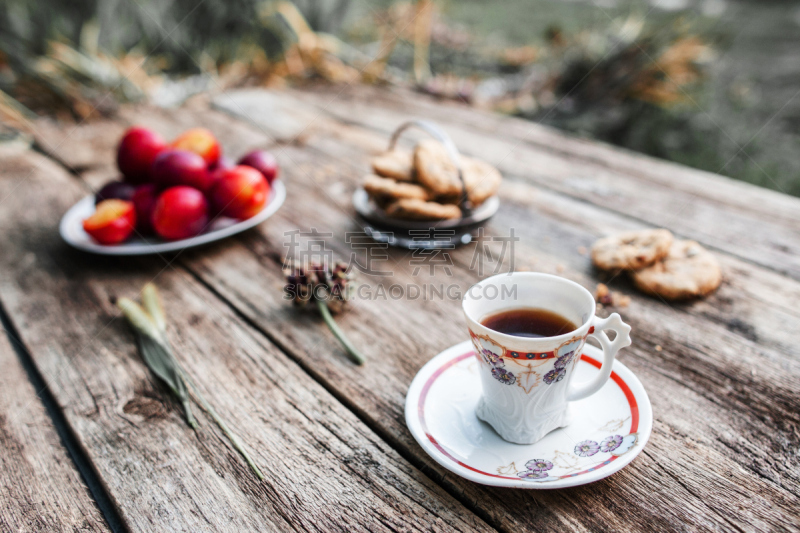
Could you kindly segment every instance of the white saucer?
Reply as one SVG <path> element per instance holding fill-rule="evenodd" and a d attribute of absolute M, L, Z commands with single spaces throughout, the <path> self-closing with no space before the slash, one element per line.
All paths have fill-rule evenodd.
<path fill-rule="evenodd" d="M 588 398 L 570 404 L 574 419 L 569 426 L 554 431 L 532 445 L 520 445 L 505 441 L 487 424 L 478 419 L 474 412 L 482 389 L 472 342 L 466 341 L 439 353 L 421 369 L 412 382 L 406 398 L 405 416 L 408 427 L 420 446 L 438 463 L 462 477 L 481 484 L 514 488 L 545 489 L 568 487 L 590 483 L 609 476 L 625 467 L 642 451 L 651 433 L 653 421 L 651 403 L 641 383 L 621 362 L 615 361 L 611 378 L 601 390 Z M 602 355 L 600 350 L 587 344 L 575 372 L 577 381 L 587 381 L 598 372 Z"/>
<path fill-rule="evenodd" d="M 217 241 L 256 226 L 274 214 L 283 203 L 286 197 L 286 189 L 281 180 L 277 179 L 272 183 L 269 201 L 259 213 L 248 219 L 240 221 L 224 217 L 217 218 L 206 232 L 191 238 L 174 241 L 164 241 L 156 238 L 146 239 L 136 237 L 117 245 L 101 245 L 94 241 L 83 229 L 82 222 L 95 212 L 94 196 L 87 196 L 72 206 L 62 218 L 59 227 L 60 234 L 67 243 L 74 247 L 85 251 L 103 255 L 129 256 L 173 252 Z"/>

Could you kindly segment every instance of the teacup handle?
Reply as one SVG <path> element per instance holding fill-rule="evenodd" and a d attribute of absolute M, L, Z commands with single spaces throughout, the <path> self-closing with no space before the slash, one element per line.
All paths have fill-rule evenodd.
<path fill-rule="evenodd" d="M 594 316 L 592 320 L 593 332 L 589 336 L 597 339 L 603 350 L 603 361 L 598 375 L 590 381 L 571 385 L 567 395 L 567 401 L 573 401 L 583 399 L 597 392 L 608 380 L 612 371 L 613 362 L 619 350 L 630 345 L 631 341 L 630 335 L 631 327 L 623 322 L 617 312 L 604 319 Z M 612 342 L 605 331 L 609 329 L 615 331 L 616 336 Z"/>

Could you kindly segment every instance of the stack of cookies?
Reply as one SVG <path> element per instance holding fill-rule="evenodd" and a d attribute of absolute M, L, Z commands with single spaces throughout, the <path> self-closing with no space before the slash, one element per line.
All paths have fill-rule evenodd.
<path fill-rule="evenodd" d="M 441 220 L 462 218 L 462 213 L 459 204 L 463 191 L 456 164 L 451 159 L 441 142 L 433 140 L 423 140 L 418 143 L 413 152 L 395 149 L 373 158 L 372 167 L 374 173 L 365 178 L 363 186 L 369 197 L 391 217 L 410 220 Z M 477 207 L 496 193 L 502 179 L 498 170 L 485 162 L 461 155 L 460 160 L 468 198 L 473 207 Z"/>
<path fill-rule="evenodd" d="M 615 271 L 625 270 L 630 272 L 636 286 L 643 292 L 671 300 L 687 299 L 704 296 L 712 292 L 721 284 L 721 272 L 717 259 L 695 241 L 676 240 L 667 229 L 657 229 L 622 233 L 598 240 L 591 249 L 593 263 L 600 269 Z"/>

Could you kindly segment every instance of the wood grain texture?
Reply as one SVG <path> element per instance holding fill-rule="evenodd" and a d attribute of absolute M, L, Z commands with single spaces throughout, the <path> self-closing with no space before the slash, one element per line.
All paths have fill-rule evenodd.
<path fill-rule="evenodd" d="M 742 255 L 740 245 L 718 246 L 716 230 L 730 211 L 741 210 L 753 219 L 751 235 L 759 235 L 776 225 L 791 237 L 795 200 L 745 186 L 664 163 L 654 172 L 643 158 L 611 149 L 564 138 L 536 126 L 522 145 L 533 154 L 516 161 L 500 191 L 503 207 L 488 227 L 488 235 L 506 235 L 513 226 L 519 235 L 514 267 L 560 274 L 591 288 L 605 277 L 592 269 L 588 257 L 578 252 L 606 233 L 649 226 L 654 221 L 625 206 L 586 197 L 580 187 L 556 187 L 548 181 L 576 168 L 599 174 L 587 186 L 619 186 L 626 179 L 627 201 L 643 207 L 638 192 L 656 183 L 665 202 L 688 200 L 705 191 L 699 201 L 710 224 L 696 238 L 718 249 L 726 279 L 719 291 L 706 300 L 675 305 L 639 295 L 623 277 L 611 280 L 612 287 L 633 297 L 630 307 L 618 310 L 634 328 L 634 346 L 619 357 L 640 377 L 650 395 L 656 419 L 653 437 L 642 455 L 621 473 L 589 486 L 557 491 L 520 491 L 487 488 L 464 481 L 439 467 L 421 451 L 406 429 L 403 414 L 404 393 L 417 370 L 437 352 L 465 338 L 457 300 L 360 299 L 338 321 L 372 359 L 364 368 L 353 368 L 317 317 L 292 308 L 282 299 L 280 267 L 290 231 L 315 229 L 334 233 L 328 241 L 339 256 L 350 258 L 344 234 L 360 230 L 349 203 L 353 188 L 367 168 L 368 155 L 386 147 L 386 132 L 406 113 L 423 113 L 458 131 L 458 141 L 472 147 L 486 135 L 489 155 L 508 147 L 504 126 L 522 139 L 516 120 L 494 119 L 495 132 L 488 132 L 481 115 L 448 106 L 431 106 L 422 99 L 359 99 L 345 91 L 346 103 L 338 105 L 329 95 L 270 93 L 264 109 L 291 111 L 305 106 L 338 111 L 313 114 L 313 129 L 260 112 L 257 95 L 247 92 L 247 105 L 237 105 L 234 92 L 213 110 L 198 108 L 167 111 L 142 109 L 123 116 L 165 132 L 197 125 L 212 127 L 230 153 L 241 155 L 243 142 L 272 147 L 281 162 L 290 195 L 282 211 L 258 229 L 224 243 L 182 255 L 177 261 L 249 320 L 387 442 L 490 524 L 505 531 L 612 530 L 618 531 L 665 530 L 799 530 L 800 463 L 795 448 L 800 437 L 799 354 L 796 335 L 800 282 L 785 275 L 788 262 L 773 265 Z M 373 289 L 396 283 L 450 284 L 463 290 L 482 276 L 470 270 L 474 246 L 452 252 L 452 276 L 428 276 L 427 267 L 416 273 L 411 252 L 388 250 L 388 258 L 374 266 L 393 271 L 391 276 L 362 276 L 362 283 Z M 667 226 L 683 236 L 692 225 L 679 217 Z M 753 192 L 759 205 L 745 208 L 739 192 Z M 673 194 L 666 174 L 680 169 Z M 88 170 L 80 174 L 94 184 L 101 173 Z M 100 149 L 92 158 L 109 161 L 114 155 Z"/>
<path fill-rule="evenodd" d="M 658 423 L 681 429 L 688 438 L 703 444 L 701 454 L 707 462 L 682 463 L 681 475 L 700 481 L 718 469 L 728 472 L 734 465 L 741 477 L 726 480 L 728 491 L 747 485 L 771 496 L 755 513 L 776 528 L 798 500 L 791 493 L 797 485 L 796 462 L 791 458 L 791 442 L 797 430 L 795 384 L 798 373 L 796 361 L 790 374 L 785 374 L 786 359 L 776 364 L 753 364 L 760 351 L 742 338 L 725 343 L 729 331 L 702 322 L 693 326 L 694 318 L 681 312 L 665 312 L 663 304 L 633 295 L 636 302 L 622 314 L 638 331 L 637 349 L 621 357 L 642 379 L 653 401 Z M 369 376 L 350 377 L 344 357 L 329 361 L 313 351 L 315 343 L 324 342 L 325 331 L 293 325 L 297 314 L 276 297 L 265 307 L 255 303 L 268 301 L 269 295 L 252 289 L 252 281 L 270 279 L 275 292 L 282 284 L 274 259 L 285 243 L 284 233 L 304 223 L 312 226 L 315 214 L 326 221 L 339 242 L 352 223 L 333 208 L 320 208 L 321 197 L 296 216 L 263 226 L 264 240 L 253 239 L 245 243 L 241 251 L 228 249 L 218 255 L 203 255 L 188 264 L 259 325 L 284 348 L 293 352 L 318 379 L 323 380 L 374 426 L 405 451 L 430 464 L 410 438 L 402 416 L 403 397 L 414 374 L 433 354 L 465 338 L 458 301 L 356 301 L 357 310 L 341 320 L 359 345 L 367 347 L 373 363 Z M 577 504 L 573 498 L 567 507 L 556 504 L 558 496 L 480 489 L 481 496 L 473 493 L 478 487 L 436 469 L 455 493 L 470 501 L 490 502 L 479 506 L 493 516 L 493 524 L 511 530 L 536 524 L 556 530 L 567 525 L 559 520 L 562 512 L 588 529 L 622 526 L 610 516 L 600 517 L 594 514 L 597 493 L 608 491 L 634 520 L 625 526 L 635 530 L 645 527 L 650 520 L 668 521 L 673 512 L 672 501 L 683 479 L 667 477 L 643 491 L 624 489 L 633 477 L 649 479 L 652 463 L 635 463 L 641 470 L 621 473 L 588 491 L 577 512 L 566 511 Z M 715 517 L 703 493 L 686 492 L 680 503 L 705 509 L 689 522 L 698 528 L 725 528 L 726 515 L 734 516 L 738 500 L 720 501 L 724 517 Z M 395 270 L 390 278 L 369 279 L 370 286 L 427 283 L 438 285 L 442 280 L 428 277 L 424 271 L 415 275 L 406 254 L 393 252 L 386 270 Z M 563 274 L 590 287 L 592 282 L 565 267 L 563 258 L 536 251 L 534 270 Z M 557 512 L 546 520 L 541 511 L 518 513 L 520 505 L 556 506 Z M 447 281 L 463 291 L 480 277 L 457 275 Z M 748 442 L 747 453 L 736 453 L 740 439 L 737 435 L 759 436 L 758 444 Z M 459 272 L 470 263 L 469 253 L 453 253 Z M 778 468 L 778 487 L 761 480 L 762 471 L 774 473 Z M 668 432 L 663 447 L 684 446 L 683 440 Z M 759 410 L 766 410 L 777 419 L 766 424 L 757 418 Z M 496 224 L 513 223 L 516 212 L 497 220 Z M 709 340 L 709 330 L 722 338 L 719 347 Z M 295 191 L 309 199 L 308 184 Z M 344 247 L 333 245 L 340 257 L 349 254 Z M 664 352 L 655 352 L 655 345 L 664 345 Z M 759 366 L 755 381 L 750 370 Z M 290 180 L 301 181 L 301 176 L 292 174 Z M 777 450 L 777 458 L 765 450 Z M 745 405 L 757 398 L 757 405 Z"/>
<path fill-rule="evenodd" d="M 478 130 L 502 139 L 514 140 L 541 148 L 569 159 L 586 160 L 621 173 L 633 176 L 645 183 L 652 181 L 676 190 L 683 190 L 721 204 L 726 204 L 755 213 L 767 220 L 800 221 L 800 216 L 797 212 L 798 199 L 778 192 L 649 156 L 589 139 L 577 137 L 538 123 L 481 110 L 453 101 L 438 99 L 396 87 L 380 88 L 357 86 L 343 88 L 336 100 L 331 99 L 323 86 L 316 89 L 312 86 L 305 90 L 279 94 L 283 97 L 288 96 L 312 104 L 317 108 L 329 109 L 331 103 L 348 102 L 365 104 L 372 108 L 402 109 L 407 115 L 420 116 Z M 348 122 L 362 123 L 361 114 L 348 117 Z M 227 96 L 228 100 L 235 98 L 234 93 Z"/>
<path fill-rule="evenodd" d="M 141 260 L 100 258 L 70 250 L 58 237 L 57 224 L 62 212 L 86 192 L 80 182 L 44 156 L 30 152 L 0 162 L 0 197 L 12 195 L 0 213 L 0 298 L 44 379 L 129 529 L 139 531 L 306 531 L 488 530 L 484 523 L 406 461 L 266 339 L 246 324 L 190 275 L 157 257 Z M 135 348 L 132 334 L 109 301 L 111 295 L 135 296 L 138 288 L 153 278 L 162 290 L 170 322 L 169 334 L 180 361 L 208 399 L 239 434 L 268 479 L 259 483 L 209 419 L 198 412 L 201 428 L 195 433 L 185 423 L 180 409 L 144 366 Z"/>
<path fill-rule="evenodd" d="M 367 375 L 353 374 L 344 356 L 330 360 L 314 348 L 326 339 L 327 331 L 297 323 L 299 312 L 287 307 L 278 295 L 283 281 L 277 270 L 287 242 L 285 232 L 298 228 L 332 230 L 335 238 L 328 240 L 342 257 L 351 253 L 343 244 L 345 231 L 357 230 L 349 204 L 350 192 L 364 170 L 372 142 L 358 143 L 370 137 L 339 127 L 334 131 L 321 130 L 304 141 L 304 149 L 283 146 L 277 151 L 286 171 L 290 197 L 303 200 L 290 203 L 255 235 L 250 235 L 215 252 L 186 254 L 186 264 L 262 329 L 395 446 L 431 470 L 449 490 L 487 515 L 493 525 L 512 531 L 525 527 L 643 530 L 655 519 L 676 529 L 772 529 L 796 526 L 797 463 L 790 444 L 798 433 L 796 381 L 800 372 L 792 330 L 775 331 L 799 318 L 791 303 L 800 293 L 798 282 L 726 255 L 720 255 L 729 279 L 718 293 L 708 300 L 671 307 L 659 301 L 637 295 L 625 280 L 615 280 L 614 288 L 629 292 L 635 301 L 622 315 L 634 325 L 637 344 L 621 358 L 641 377 L 652 397 L 658 425 L 647 454 L 622 473 L 587 488 L 539 494 L 483 488 L 456 478 L 430 463 L 409 436 L 401 414 L 405 390 L 416 370 L 438 351 L 464 338 L 457 301 L 357 301 L 355 310 L 342 318 L 348 332 L 380 359 Z M 496 234 L 516 225 L 522 238 L 516 255 L 519 267 L 565 275 L 591 288 L 599 277 L 578 250 L 605 232 L 642 227 L 640 222 L 562 195 L 512 180 L 501 189 L 504 207 L 489 227 Z M 416 274 L 405 251 L 391 251 L 387 270 L 394 269 L 391 278 L 367 277 L 369 285 L 442 281 Z M 472 249 L 461 249 L 452 254 L 456 266 L 447 282 L 464 289 L 479 278 L 468 271 Z M 623 507 L 628 523 L 620 525 L 615 514 L 596 511 L 598 496 L 615 512 Z M 742 498 L 750 500 L 748 513 L 740 512 Z M 693 509 L 676 514 L 676 500 L 683 509 Z"/>
<path fill-rule="evenodd" d="M 675 232 L 746 260 L 800 279 L 800 199 L 722 177 L 589 141 L 576 140 L 523 120 L 501 117 L 462 106 L 434 104 L 424 97 L 400 90 L 386 91 L 363 87 L 345 88 L 335 99 L 325 92 L 283 94 L 284 98 L 311 104 L 324 115 L 345 123 L 363 126 L 386 137 L 397 125 L 412 118 L 428 118 L 447 124 L 446 131 L 464 153 L 478 156 L 494 164 L 507 176 L 516 177 L 615 211 L 653 225 L 674 228 Z M 269 120 L 263 113 L 252 113 L 254 119 Z M 226 95 L 228 102 L 236 96 Z"/>
<path fill-rule="evenodd" d="M 0 470 L 2 477 L 0 488 L 0 530 L 11 532 L 104 532 L 109 530 L 80 474 L 68 454 L 53 424 L 4 332 L 0 336 L 0 454 Z"/>

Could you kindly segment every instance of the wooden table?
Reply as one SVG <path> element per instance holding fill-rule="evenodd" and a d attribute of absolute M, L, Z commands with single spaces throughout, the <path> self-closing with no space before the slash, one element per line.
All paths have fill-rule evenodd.
<path fill-rule="evenodd" d="M 117 118 L 70 126 L 45 120 L 36 123 L 36 150 L 6 150 L 0 159 L 0 298 L 7 338 L 0 338 L 0 454 L 2 485 L 1 530 L 8 531 L 146 530 L 151 531 L 349 530 L 575 531 L 761 531 L 800 530 L 800 199 L 560 134 L 528 122 L 492 115 L 395 89 L 325 87 L 292 92 L 241 90 L 195 100 L 178 109 L 122 108 Z M 641 455 L 623 471 L 589 486 L 551 491 L 495 489 L 468 482 L 439 467 L 415 443 L 403 420 L 404 397 L 413 376 L 434 354 L 466 338 L 457 300 L 360 299 L 338 321 L 370 358 L 364 367 L 353 366 L 318 317 L 296 310 L 283 299 L 281 266 L 291 230 L 331 232 L 326 244 L 345 261 L 351 256 L 345 233 L 359 231 L 350 202 L 354 186 L 368 169 L 368 157 L 385 147 L 389 132 L 405 119 L 422 117 L 439 121 L 463 152 L 490 160 L 504 172 L 500 211 L 486 230 L 491 235 L 517 234 L 513 268 L 561 274 L 593 290 L 604 277 L 592 268 L 585 251 L 599 236 L 622 230 L 660 226 L 710 247 L 721 261 L 725 280 L 716 294 L 697 302 L 670 304 L 638 294 L 624 277 L 614 277 L 611 287 L 633 298 L 629 307 L 616 309 L 633 327 L 633 345 L 619 357 L 639 377 L 650 395 L 655 419 L 652 437 Z M 116 174 L 113 149 L 123 130 L 133 122 L 152 127 L 168 138 L 191 126 L 210 127 L 233 157 L 260 146 L 278 154 L 289 197 L 278 214 L 255 230 L 214 245 L 169 256 L 117 259 L 92 256 L 68 248 L 57 234 L 59 218 L 74 202 Z M 205 414 L 196 433 L 186 426 L 180 408 L 141 362 L 130 330 L 108 298 L 134 295 L 148 280 L 155 280 L 164 295 L 170 320 L 169 335 L 180 360 L 205 395 L 239 432 L 267 478 L 259 483 Z M 451 251 L 452 274 L 413 272 L 412 253 L 391 248 L 372 267 L 392 273 L 360 277 L 369 286 L 443 281 L 465 288 L 481 277 L 470 268 L 475 244 Z"/>

